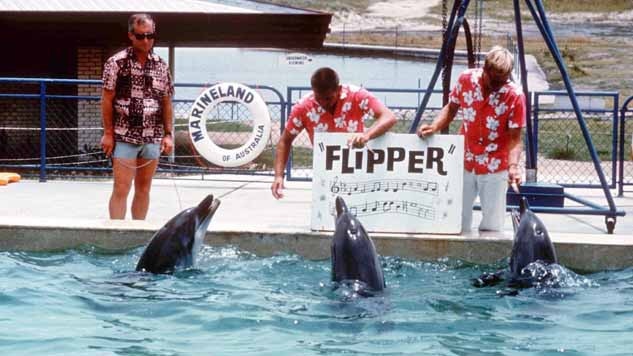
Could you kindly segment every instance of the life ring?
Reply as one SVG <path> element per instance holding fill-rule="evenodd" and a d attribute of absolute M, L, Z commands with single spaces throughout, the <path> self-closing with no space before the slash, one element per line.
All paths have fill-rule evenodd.
<path fill-rule="evenodd" d="M 223 167 L 237 167 L 251 162 L 260 155 L 265 148 L 271 133 L 271 121 L 267 105 L 257 92 L 247 86 L 237 83 L 224 82 L 214 85 L 202 92 L 194 102 L 189 114 L 189 136 L 197 152 L 210 162 Z M 238 102 L 247 107 L 254 121 L 253 130 L 245 143 L 236 149 L 225 149 L 215 144 L 210 138 L 206 129 L 206 114 L 218 104 L 226 101 Z"/>

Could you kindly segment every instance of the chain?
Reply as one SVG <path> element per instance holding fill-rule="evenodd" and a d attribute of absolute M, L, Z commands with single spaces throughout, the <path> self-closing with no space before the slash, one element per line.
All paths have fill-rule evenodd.
<path fill-rule="evenodd" d="M 446 39 L 446 35 L 448 23 L 447 20 L 447 14 L 448 10 L 447 3 L 448 0 L 443 0 L 442 3 L 442 31 L 444 42 Z"/>
<path fill-rule="evenodd" d="M 442 0 L 442 33 L 443 43 L 447 43 L 446 42 L 448 38 L 448 22 L 447 18 L 448 8 L 448 3 L 447 5 L 448 0 Z M 445 82 L 447 73 L 446 72 L 446 63 L 442 71 L 442 81 Z"/>
<path fill-rule="evenodd" d="M 476 33 L 476 37 L 477 39 L 475 51 L 476 57 L 476 66 L 480 68 L 480 61 L 481 45 L 483 34 L 483 0 L 478 0 L 476 4 L 476 28 L 477 26 Z"/>

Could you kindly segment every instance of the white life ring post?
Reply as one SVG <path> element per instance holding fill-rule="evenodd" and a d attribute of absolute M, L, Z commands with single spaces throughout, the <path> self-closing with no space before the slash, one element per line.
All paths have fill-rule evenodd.
<path fill-rule="evenodd" d="M 212 163 L 224 167 L 237 167 L 250 163 L 260 155 L 265 148 L 271 133 L 271 121 L 269 112 L 266 104 L 259 93 L 249 87 L 238 83 L 224 82 L 212 86 L 201 93 L 193 103 L 189 116 L 189 136 L 199 154 Z M 240 103 L 247 107 L 253 119 L 253 129 L 246 143 L 234 149 L 225 149 L 215 144 L 210 138 L 206 129 L 206 117 L 209 111 L 219 104 L 227 101 Z"/>

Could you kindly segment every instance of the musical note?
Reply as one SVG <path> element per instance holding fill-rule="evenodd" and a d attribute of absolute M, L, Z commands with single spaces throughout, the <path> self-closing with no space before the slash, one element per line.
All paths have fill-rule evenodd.
<path fill-rule="evenodd" d="M 338 177 L 334 177 L 334 179 L 331 183 L 330 187 L 330 191 L 334 194 L 338 194 L 340 190 L 340 188 L 337 183 L 338 181 Z"/>
<path fill-rule="evenodd" d="M 358 183 L 354 183 L 354 185 L 352 186 L 349 187 L 351 188 L 347 191 L 347 195 L 349 195 L 354 194 L 358 192 Z"/>

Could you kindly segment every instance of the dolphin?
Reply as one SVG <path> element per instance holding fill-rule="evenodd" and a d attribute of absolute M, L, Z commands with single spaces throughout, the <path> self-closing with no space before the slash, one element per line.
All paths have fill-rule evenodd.
<path fill-rule="evenodd" d="M 381 265 L 373 243 L 360 221 L 349 211 L 347 205 L 341 197 L 337 195 L 336 200 L 336 225 L 331 244 L 331 262 L 332 280 L 336 282 L 350 281 L 354 283 L 354 289 L 362 295 L 363 290 L 359 290 L 358 283 L 362 284 L 359 288 L 366 287 L 371 291 L 376 292 L 382 291 L 386 287 Z"/>
<path fill-rule="evenodd" d="M 474 286 L 479 287 L 494 285 L 505 279 L 508 279 L 508 286 L 523 288 L 530 287 L 536 282 L 550 277 L 547 272 L 543 275 L 535 276 L 525 269 L 530 264 L 534 262 L 539 262 L 544 265 L 559 264 L 554 246 L 550 238 L 548 231 L 542 221 L 531 211 L 526 197 L 521 197 L 518 212 L 515 208 L 511 213 L 513 225 L 514 235 L 512 250 L 509 265 L 509 269 L 501 270 L 494 273 L 485 273 L 473 281 Z"/>
<path fill-rule="evenodd" d="M 145 249 L 136 267 L 136 271 L 142 271 L 154 273 L 171 273 L 177 268 L 186 268 L 194 265 L 196 256 L 201 248 L 209 223 L 221 203 L 220 199 L 214 199 L 213 195 L 209 195 L 196 206 L 184 210 L 172 218 L 159 230 L 153 236 L 150 242 Z"/>

